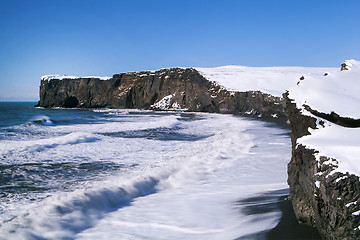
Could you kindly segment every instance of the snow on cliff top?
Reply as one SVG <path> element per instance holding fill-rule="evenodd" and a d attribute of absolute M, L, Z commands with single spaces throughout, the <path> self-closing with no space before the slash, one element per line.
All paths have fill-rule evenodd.
<path fill-rule="evenodd" d="M 311 107 L 311 108 L 320 112 L 329 113 L 333 111 L 343 117 L 360 118 L 360 62 L 353 60 L 344 61 L 348 70 L 342 71 L 339 69 L 330 73 L 326 76 L 310 76 L 301 81 L 299 85 L 290 89 L 289 93 L 289 97 L 295 100 L 297 107 L 301 109 L 304 114 L 312 115 L 303 108 L 303 103 Z M 317 125 L 318 129 L 309 129 L 311 135 L 304 136 L 296 141 L 297 143 L 318 151 L 317 156 L 326 156 L 331 158 L 335 158 L 338 162 L 336 172 L 340 172 L 354 174 L 360 177 L 360 166 L 359 162 L 360 150 L 360 128 L 347 128 L 326 121 L 325 126 Z"/>
<path fill-rule="evenodd" d="M 63 75 L 45 75 L 41 77 L 41 80 L 51 80 L 55 79 L 57 80 L 72 79 L 89 78 L 91 78 L 103 80 L 107 80 L 111 79 L 111 77 L 107 77 L 93 76 L 85 76 L 81 77 L 79 76 Z"/>
<path fill-rule="evenodd" d="M 349 117 L 357 119 L 360 118 L 360 61 L 349 60 L 344 62 L 347 66 L 347 70 L 342 71 L 339 69 L 331 72 L 326 76 L 305 76 L 305 79 L 301 81 L 299 85 L 291 88 L 289 92 L 289 97 L 294 100 L 299 108 L 305 104 L 309 106 L 314 110 L 330 114 L 333 111 L 343 117 Z"/>
<path fill-rule="evenodd" d="M 316 155 L 319 156 L 324 156 L 334 158 L 338 161 L 337 168 L 334 172 L 340 172 L 354 174 L 360 177 L 360 166 L 359 162 L 360 152 L 360 128 L 347 128 L 335 124 L 329 123 L 324 127 L 318 126 L 319 128 L 314 130 L 309 128 L 311 135 L 304 136 L 296 141 L 297 143 L 312 149 L 319 151 Z"/>
<path fill-rule="evenodd" d="M 257 90 L 277 96 L 281 96 L 285 91 L 289 90 L 289 97 L 295 100 L 297 107 L 301 109 L 304 103 L 317 111 L 330 114 L 333 111 L 344 117 L 360 118 L 360 62 L 353 60 L 344 61 L 348 70 L 342 71 L 338 68 L 285 67 L 256 67 L 234 66 L 227 66 L 212 68 L 196 68 L 206 79 L 216 82 L 229 90 L 238 91 L 242 91 Z M 338 167 L 335 171 L 347 173 L 346 172 L 360 176 L 360 165 L 358 162 L 360 154 L 360 128 L 347 128 L 325 121 L 327 126 L 314 130 L 310 129 L 311 135 L 300 138 L 297 142 L 302 144 L 308 147 L 319 151 L 318 156 L 325 156 L 337 159 L 338 163 Z M 304 109 L 302 109 L 304 114 L 312 115 Z"/>
<path fill-rule="evenodd" d="M 318 77 L 323 76 L 325 72 L 331 72 L 337 70 L 336 68 L 327 68 L 305 67 L 257 67 L 235 66 L 222 66 L 224 67 L 206 68 L 196 68 L 206 79 L 216 82 L 229 90 L 242 92 L 247 91 L 257 91 L 257 90 L 277 96 L 281 96 L 287 90 L 295 86 L 299 79 L 303 76 L 306 78 L 310 76 L 313 77 Z"/>

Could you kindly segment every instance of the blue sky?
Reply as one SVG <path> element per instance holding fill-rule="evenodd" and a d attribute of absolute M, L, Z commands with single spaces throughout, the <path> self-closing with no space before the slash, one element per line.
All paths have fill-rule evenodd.
<path fill-rule="evenodd" d="M 168 67 L 212 67 L 226 65 L 267 66 L 310 66 L 337 67 L 346 59 L 360 59 L 360 13 L 360 1 L 304 0 L 300 1 L 284 0 L 222 0 L 216 1 L 188 0 L 117 0 L 82 0 L 0 0 L 0 100 L 38 100 L 38 90 L 41 76 L 51 74 L 90 75 L 111 76 L 116 73 L 131 71 L 152 70 Z"/>

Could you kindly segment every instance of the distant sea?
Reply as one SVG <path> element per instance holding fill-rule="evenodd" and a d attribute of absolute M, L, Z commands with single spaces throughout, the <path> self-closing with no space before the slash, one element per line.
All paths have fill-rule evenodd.
<path fill-rule="evenodd" d="M 289 130 L 258 120 L 230 115 L 201 113 L 159 112 L 139 110 L 90 109 L 52 109 L 34 108 L 35 102 L 0 102 L 0 239 L 194 239 L 270 239 L 280 232 L 273 231 L 292 210 L 283 210 L 288 192 L 286 167 L 291 155 Z M 286 232 L 283 227 L 279 234 Z"/>

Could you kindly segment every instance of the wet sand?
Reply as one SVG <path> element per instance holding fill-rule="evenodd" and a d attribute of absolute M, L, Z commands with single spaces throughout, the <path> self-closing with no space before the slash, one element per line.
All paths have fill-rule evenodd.
<path fill-rule="evenodd" d="M 248 215 L 265 213 L 275 211 L 281 211 L 282 216 L 279 222 L 276 227 L 268 231 L 261 232 L 253 234 L 238 238 L 237 240 L 322 240 L 318 232 L 315 228 L 305 225 L 299 224 L 296 219 L 291 202 L 291 201 L 287 199 L 288 195 L 288 189 L 284 189 L 276 191 L 264 193 L 263 195 L 242 200 L 237 203 L 240 205 L 245 206 L 242 211 Z"/>

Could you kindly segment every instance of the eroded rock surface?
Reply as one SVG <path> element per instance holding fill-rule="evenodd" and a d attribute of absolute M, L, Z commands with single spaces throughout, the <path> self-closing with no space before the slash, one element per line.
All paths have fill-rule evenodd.
<path fill-rule="evenodd" d="M 326 120 L 342 126 L 356 128 L 359 124 L 359 119 L 353 119 L 347 116 L 341 116 L 335 112 L 324 112 L 311 106 L 297 106 L 295 102 L 286 95 L 284 98 L 274 96 L 258 91 L 235 92 L 226 90 L 219 85 L 204 78 L 196 69 L 188 68 L 173 68 L 156 71 L 138 72 L 118 74 L 107 80 L 92 77 L 86 78 L 46 78 L 41 81 L 39 106 L 43 107 L 90 108 L 130 108 L 164 110 L 179 110 L 199 112 L 216 112 L 221 113 L 244 114 L 266 118 L 277 118 L 284 122 L 288 119 L 292 130 L 291 136 L 292 142 L 292 157 L 288 167 L 290 194 L 295 213 L 299 222 L 317 227 L 321 235 L 326 239 L 360 239 L 360 186 L 359 177 L 353 174 L 338 171 L 338 160 L 318 153 L 318 149 L 313 149 L 298 143 L 298 139 L 311 133 L 308 129 L 317 129 L 325 126 Z M 299 87 L 309 79 L 302 79 Z M 343 65 L 341 70 L 347 70 L 348 66 Z M 329 73 L 325 73 L 323 77 L 328 77 Z M 305 110 L 309 114 L 303 114 Z"/>
<path fill-rule="evenodd" d="M 67 107 L 90 108 L 101 108 L 105 107 L 116 108 L 129 108 L 164 110 L 183 110 L 199 112 L 208 112 L 229 113 L 238 114 L 242 113 L 257 116 L 278 118 L 287 121 L 285 102 L 283 98 L 270 95 L 259 91 L 237 92 L 228 91 L 214 82 L 209 81 L 202 76 L 197 70 L 190 68 L 171 68 L 152 72 L 137 72 L 117 74 L 108 80 L 102 80 L 99 78 L 43 79 L 40 87 L 40 100 L 38 106 L 45 107 Z"/>
<path fill-rule="evenodd" d="M 337 171 L 338 167 L 338 162 L 336 159 L 319 155 L 318 149 L 312 149 L 297 143 L 297 139 L 310 134 L 309 129 L 314 129 L 323 127 L 321 121 L 318 117 L 304 114 L 299 110 L 290 98 L 287 101 L 288 114 L 292 132 L 292 158 L 288 166 L 288 183 L 290 187 L 290 195 L 295 213 L 299 222 L 313 226 L 317 228 L 324 239 L 360 239 L 360 216 L 359 212 L 360 194 L 360 184 L 358 176 L 351 174 Z"/>

